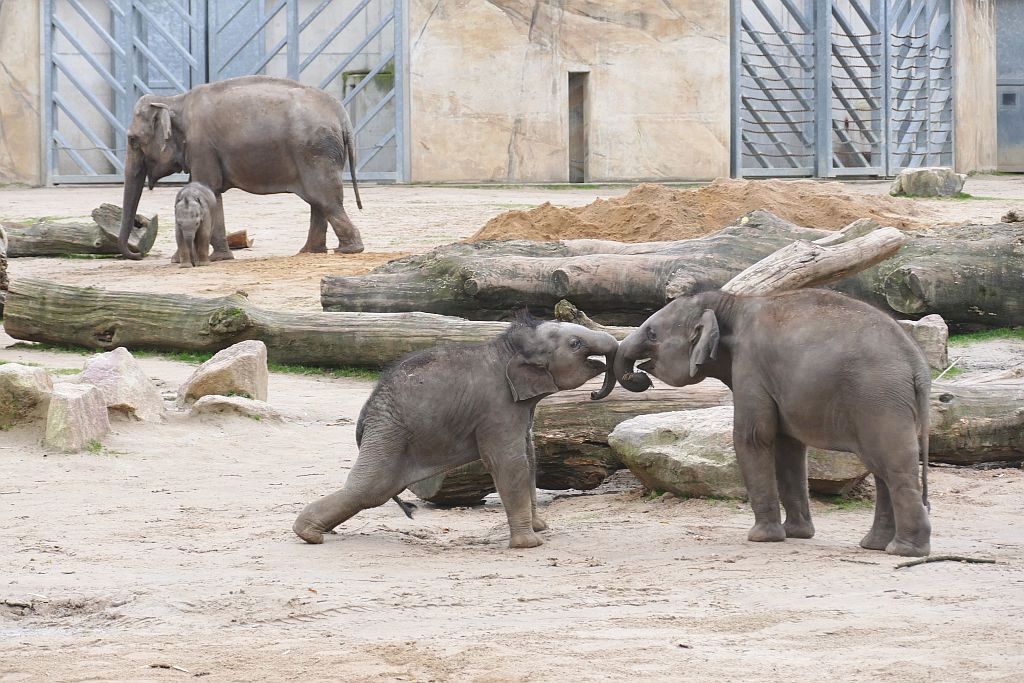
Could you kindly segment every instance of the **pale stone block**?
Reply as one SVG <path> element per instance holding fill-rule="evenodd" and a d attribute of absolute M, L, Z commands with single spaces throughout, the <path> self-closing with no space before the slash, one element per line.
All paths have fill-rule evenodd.
<path fill-rule="evenodd" d="M 106 403 L 102 391 L 93 385 L 66 383 L 58 383 L 54 387 L 48 410 L 44 440 L 44 445 L 49 448 L 65 452 L 76 452 L 84 449 L 91 443 L 106 434 L 110 428 Z"/>
<path fill-rule="evenodd" d="M 236 344 L 219 352 L 199 367 L 180 387 L 178 393 L 178 402 L 182 404 L 191 403 L 206 395 L 235 395 L 262 401 L 267 400 L 268 388 L 267 349 L 262 341 L 248 340 Z"/>

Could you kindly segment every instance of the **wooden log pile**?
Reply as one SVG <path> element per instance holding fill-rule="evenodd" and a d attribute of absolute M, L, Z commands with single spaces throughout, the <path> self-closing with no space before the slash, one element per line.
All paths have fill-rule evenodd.
<path fill-rule="evenodd" d="M 8 256 L 12 258 L 32 256 L 60 256 L 78 254 L 119 255 L 118 237 L 122 212 L 120 207 L 110 204 L 103 204 L 92 212 L 92 222 L 88 223 L 47 218 L 35 219 L 23 222 L 6 222 L 1 224 L 8 234 Z M 129 236 L 129 243 L 144 254 L 149 252 L 157 236 L 159 222 L 157 215 L 149 218 L 136 214 L 134 228 Z"/>
<path fill-rule="evenodd" d="M 753 211 L 735 224 L 708 236 L 691 240 L 629 244 L 596 240 L 573 240 L 539 243 L 515 241 L 447 245 L 426 254 L 393 261 L 366 275 L 322 278 L 321 301 L 325 311 L 397 312 L 419 310 L 480 320 L 496 319 L 517 305 L 528 304 L 535 313 L 547 312 L 559 299 L 567 298 L 606 325 L 636 325 L 673 298 L 719 287 L 766 256 L 795 241 L 792 265 L 809 255 L 807 243 L 827 247 L 875 234 L 874 239 L 892 239 L 872 221 L 857 221 L 841 233 L 798 227 L 764 211 Z M 1024 224 L 993 224 L 912 235 L 897 255 L 861 271 L 838 271 L 829 287 L 872 303 L 898 316 L 918 317 L 937 312 L 954 329 L 1024 325 L 1024 252 L 1019 246 L 1024 237 Z"/>

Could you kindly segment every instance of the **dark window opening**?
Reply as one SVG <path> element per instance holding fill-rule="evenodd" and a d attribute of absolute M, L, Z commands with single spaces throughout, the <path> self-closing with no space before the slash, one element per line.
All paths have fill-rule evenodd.
<path fill-rule="evenodd" d="M 568 123 L 569 183 L 586 183 L 588 159 L 588 144 L 587 93 L 588 72 L 569 72 L 568 77 Z"/>
<path fill-rule="evenodd" d="M 1016 106 L 1017 100 L 1016 93 L 1002 93 L 1002 106 Z"/>

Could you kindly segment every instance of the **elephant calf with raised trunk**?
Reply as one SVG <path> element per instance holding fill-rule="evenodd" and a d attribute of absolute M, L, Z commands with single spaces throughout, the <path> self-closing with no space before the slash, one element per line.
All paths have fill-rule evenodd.
<path fill-rule="evenodd" d="M 810 538 L 815 532 L 810 518 L 806 469 L 806 446 L 857 453 L 874 475 L 877 489 L 874 522 L 860 546 L 899 555 L 924 556 L 930 552 L 930 525 L 927 513 L 927 470 L 930 370 L 920 349 L 892 318 L 866 304 L 825 290 L 805 290 L 773 296 L 743 297 L 716 291 L 674 301 L 658 311 L 621 342 L 614 366 L 619 383 L 633 392 L 650 388 L 648 372 L 671 386 L 686 386 L 712 376 L 732 388 L 734 400 L 734 446 L 756 521 L 747 538 L 752 541 L 784 541 L 787 537 Z M 779 507 L 780 497 L 787 517 L 783 525 Z M 634 363 L 644 359 L 639 372 L 634 372 Z"/>
<path fill-rule="evenodd" d="M 348 164 L 358 207 L 362 208 L 357 186 L 352 124 L 341 102 L 324 91 L 285 79 L 262 76 L 247 76 L 201 85 L 183 94 L 171 96 L 145 95 L 137 101 L 127 135 L 123 213 L 119 243 L 122 256 L 135 260 L 143 258 L 127 244 L 144 185 L 152 189 L 158 179 L 180 172 L 190 173 L 190 179 L 210 187 L 216 199 L 211 239 L 214 261 L 234 258 L 227 245 L 222 193 L 234 187 L 254 194 L 295 193 L 311 206 L 309 233 L 301 252 L 326 252 L 326 224 L 330 223 L 339 239 L 338 253 L 356 253 L 364 251 L 360 233 L 351 222 L 343 206 L 343 169 Z"/>
<path fill-rule="evenodd" d="M 386 370 L 361 412 L 355 433 L 360 452 L 342 489 L 308 505 L 294 522 L 293 531 L 308 543 L 323 543 L 323 534 L 365 509 L 379 506 L 393 498 L 410 514 L 397 495 L 411 484 L 481 458 L 492 475 L 506 512 L 511 533 L 510 548 L 529 548 L 543 543 L 536 532 L 548 528 L 536 511 L 536 464 L 531 434 L 535 407 L 542 398 L 558 391 L 575 388 L 605 372 L 604 390 L 610 391 L 615 382 L 611 370 L 618 344 L 611 335 L 570 323 L 536 322 L 524 314 L 502 335 L 487 344 L 434 348 L 405 358 Z M 589 357 L 593 354 L 605 357 L 605 363 Z"/>

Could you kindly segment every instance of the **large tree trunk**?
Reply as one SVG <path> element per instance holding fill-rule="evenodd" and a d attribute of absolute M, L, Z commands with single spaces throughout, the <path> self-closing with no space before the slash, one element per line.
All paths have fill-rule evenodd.
<path fill-rule="evenodd" d="M 721 286 L 764 257 L 800 239 L 792 264 L 811 257 L 820 264 L 828 249 L 843 241 L 853 253 L 851 263 L 863 265 L 862 245 L 871 245 L 885 261 L 854 275 L 838 267 L 830 280 L 814 280 L 899 315 L 917 317 L 937 312 L 954 328 L 1024 325 L 1024 252 L 1018 246 L 1024 235 L 1024 225 L 972 226 L 939 234 L 912 236 L 894 257 L 889 251 L 895 236 L 869 221 L 858 221 L 841 233 L 797 227 L 764 211 L 754 211 L 734 225 L 706 237 L 684 241 L 628 244 L 590 240 L 538 243 L 512 241 L 447 245 L 430 253 L 394 261 L 365 276 L 323 278 L 320 297 L 325 310 L 391 312 L 422 310 L 475 319 L 494 319 L 525 302 L 536 312 L 547 311 L 560 299 L 567 298 L 588 312 L 598 323 L 622 325 L 637 324 L 673 298 Z M 760 273 L 761 293 L 779 285 L 790 289 L 802 270 L 800 266 L 787 275 L 775 268 Z M 851 238 L 865 239 L 850 248 Z"/>
<path fill-rule="evenodd" d="M 0 317 L 2 317 L 9 284 L 7 272 L 7 247 L 8 243 L 6 231 L 2 225 L 0 225 Z"/>
<path fill-rule="evenodd" d="M 119 254 L 118 233 L 121 217 L 121 208 L 114 205 L 103 204 L 92 212 L 93 223 L 86 223 L 45 218 L 22 222 L 6 222 L 2 224 L 7 231 L 9 240 L 8 255 L 12 257 L 39 256 L 56 256 L 80 254 Z M 158 229 L 158 217 L 147 218 L 136 214 L 134 226 L 129 236 L 129 244 L 147 254 L 155 240 Z"/>
<path fill-rule="evenodd" d="M 1024 379 L 997 377 L 990 381 L 980 382 L 935 382 L 932 387 L 930 416 L 931 420 L 929 452 L 933 461 L 963 465 L 1003 461 L 1015 462 L 1024 461 Z"/>
<path fill-rule="evenodd" d="M 473 321 L 422 313 L 390 314 L 276 312 L 258 308 L 241 295 L 211 298 L 121 292 L 59 285 L 38 279 L 17 279 L 11 283 L 4 319 L 5 330 L 13 338 L 103 350 L 118 348 L 214 352 L 246 339 L 261 339 L 267 344 L 269 357 L 275 362 L 329 367 L 352 366 L 378 368 L 405 355 L 440 344 L 488 341 L 507 327 L 506 323 Z"/>

